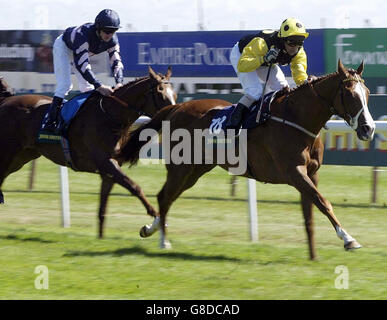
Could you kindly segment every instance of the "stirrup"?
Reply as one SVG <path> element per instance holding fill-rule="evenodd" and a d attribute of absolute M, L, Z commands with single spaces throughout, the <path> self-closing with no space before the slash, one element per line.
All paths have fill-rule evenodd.
<path fill-rule="evenodd" d="M 243 109 L 238 110 L 239 115 L 234 114 L 234 113 L 236 110 L 236 108 L 229 119 L 226 124 L 226 129 L 230 129 L 239 130 L 242 124 L 243 118 Z M 238 121 L 235 121 L 235 119 L 238 115 Z"/>
<path fill-rule="evenodd" d="M 228 129 L 229 130 L 234 130 L 235 132 L 235 136 L 239 135 L 240 130 L 242 125 L 242 120 L 243 120 L 242 116 L 241 118 L 237 123 L 233 123 L 233 119 L 232 116 L 226 124 L 225 129 L 226 133 Z"/>
<path fill-rule="evenodd" d="M 237 124 L 227 123 L 225 128 L 226 130 L 231 129 L 236 130 L 234 131 L 239 131 L 241 127 L 242 123 L 241 121 Z"/>

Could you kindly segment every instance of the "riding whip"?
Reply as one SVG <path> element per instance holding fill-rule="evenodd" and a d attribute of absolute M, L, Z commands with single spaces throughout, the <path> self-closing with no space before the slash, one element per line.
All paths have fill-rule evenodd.
<path fill-rule="evenodd" d="M 260 119 L 262 108 L 265 92 L 266 87 L 269 77 L 271 70 L 273 64 L 271 63 L 270 63 L 266 78 L 263 89 L 260 105 L 256 119 L 257 124 L 258 123 Z"/>

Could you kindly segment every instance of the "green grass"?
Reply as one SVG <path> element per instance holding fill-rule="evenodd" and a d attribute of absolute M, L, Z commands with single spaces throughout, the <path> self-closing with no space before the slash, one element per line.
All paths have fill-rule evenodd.
<path fill-rule="evenodd" d="M 250 243 L 246 196 L 247 190 L 246 179 L 239 178 L 235 197 L 230 196 L 230 175 L 218 168 L 205 175 L 194 187 L 183 194 L 173 205 L 168 215 L 168 230 L 173 249 L 169 251 L 158 250 L 159 234 L 144 240 L 137 235 L 141 226 L 151 222 L 140 202 L 119 186 L 115 186 L 109 204 L 104 240 L 96 240 L 99 179 L 98 175 L 69 172 L 71 199 L 71 228 L 61 228 L 59 177 L 58 167 L 42 158 L 38 160 L 36 181 L 33 192 L 27 191 L 29 165 L 9 177 L 3 187 L 6 202 L 0 208 L 0 299 L 387 299 L 387 172 L 380 172 L 378 203 L 371 205 L 371 168 L 357 167 L 325 166 L 320 170 L 320 191 L 333 205 L 336 215 L 346 230 L 363 245 L 362 249 L 352 252 L 344 252 L 342 240 L 338 239 L 327 218 L 315 209 L 316 242 L 318 261 L 309 261 L 298 192 L 286 185 L 257 184 L 259 224 L 259 243 Z M 164 181 L 166 172 L 162 165 L 141 166 L 124 170 L 139 183 L 152 203 L 157 206 L 156 196 Z M 34 285 L 37 275 L 33 272 L 38 265 L 46 265 L 49 271 L 49 290 L 37 290 Z M 349 269 L 349 289 L 335 289 L 335 268 L 342 265 Z"/>

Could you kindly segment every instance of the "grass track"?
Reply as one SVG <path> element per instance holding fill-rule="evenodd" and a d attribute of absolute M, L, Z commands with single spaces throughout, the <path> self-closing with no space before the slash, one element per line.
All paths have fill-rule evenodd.
<path fill-rule="evenodd" d="M 217 168 L 203 177 L 196 185 L 175 202 L 168 215 L 169 235 L 174 250 L 165 252 L 158 249 L 158 235 L 142 240 L 138 235 L 139 228 L 145 223 L 151 222 L 140 202 L 119 186 L 115 186 L 110 199 L 104 240 L 96 240 L 99 179 L 98 175 L 69 172 L 71 197 L 71 229 L 61 229 L 58 167 L 43 158 L 38 160 L 36 181 L 34 191 L 27 192 L 29 165 L 8 178 L 3 187 L 6 203 L 0 207 L 0 299 L 387 299 L 387 172 L 380 172 L 378 203 L 370 206 L 371 168 L 356 167 L 324 166 L 320 171 L 320 191 L 332 202 L 336 215 L 348 232 L 365 247 L 355 252 L 344 252 L 342 240 L 338 239 L 327 218 L 315 209 L 316 244 L 319 261 L 309 262 L 298 192 L 289 186 L 257 184 L 259 219 L 259 243 L 249 243 L 245 179 L 239 178 L 235 198 L 230 198 L 230 178 L 225 171 Z M 139 166 L 125 171 L 141 185 L 151 202 L 156 206 L 156 196 L 164 181 L 166 171 L 162 165 Z M 46 265 L 49 271 L 49 290 L 36 290 L 34 284 L 37 275 L 34 271 L 37 265 Z M 349 289 L 335 289 L 336 266 L 346 266 L 349 272 Z"/>

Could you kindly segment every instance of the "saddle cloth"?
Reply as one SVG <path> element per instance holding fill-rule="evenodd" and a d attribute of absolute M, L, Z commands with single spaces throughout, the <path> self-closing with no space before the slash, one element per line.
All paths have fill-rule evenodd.
<path fill-rule="evenodd" d="M 263 97 L 264 100 L 262 106 L 262 111 L 260 107 L 262 97 L 254 103 L 249 110 L 247 115 L 244 111 L 241 128 L 244 129 L 249 129 L 254 128 L 266 122 L 270 117 L 270 104 L 274 99 L 276 91 L 274 91 L 267 94 Z M 230 106 L 220 110 L 215 114 L 213 118 L 209 129 L 211 134 L 219 134 L 221 131 L 226 132 L 226 124 L 228 120 L 231 116 L 234 110 L 236 105 L 234 104 Z"/>
<path fill-rule="evenodd" d="M 94 90 L 78 94 L 68 101 L 64 103 L 61 109 L 61 113 L 60 115 L 62 123 L 61 128 L 62 126 L 62 135 L 67 136 L 69 126 L 72 120 L 86 100 L 90 97 Z M 45 125 L 48 119 L 49 107 L 47 110 L 41 124 L 39 133 L 38 138 L 39 143 L 61 143 L 61 136 L 44 130 Z"/>

